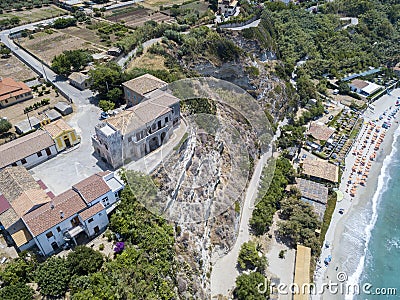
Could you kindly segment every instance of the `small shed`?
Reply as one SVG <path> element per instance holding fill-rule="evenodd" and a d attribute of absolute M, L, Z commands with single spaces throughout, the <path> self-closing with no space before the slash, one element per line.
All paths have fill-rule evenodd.
<path fill-rule="evenodd" d="M 58 102 L 55 106 L 54 108 L 60 113 L 64 116 L 71 114 L 73 111 L 72 106 L 65 102 Z"/>
<path fill-rule="evenodd" d="M 116 47 L 112 47 L 108 49 L 107 54 L 113 56 L 117 56 L 121 55 L 122 51 L 120 48 Z"/>
<path fill-rule="evenodd" d="M 28 121 L 28 119 L 26 119 L 14 125 L 15 128 L 17 133 L 20 134 L 24 134 L 32 130 L 38 129 L 40 126 L 40 121 L 38 118 L 34 117 L 30 117 Z"/>
<path fill-rule="evenodd" d="M 58 120 L 62 118 L 62 116 L 59 112 L 54 109 L 51 109 L 44 112 L 44 113 L 50 121 L 53 121 L 51 122 Z"/>

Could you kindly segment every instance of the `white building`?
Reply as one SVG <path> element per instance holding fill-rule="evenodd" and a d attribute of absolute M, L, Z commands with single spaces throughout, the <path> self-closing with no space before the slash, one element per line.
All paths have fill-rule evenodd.
<path fill-rule="evenodd" d="M 8 241 L 14 244 L 18 250 L 25 250 L 36 246 L 43 255 L 51 255 L 68 242 L 77 244 L 77 240 L 81 238 L 85 239 L 93 237 L 105 229 L 109 222 L 107 213 L 119 199 L 119 192 L 124 188 L 124 184 L 109 171 L 98 173 L 74 185 L 72 189 L 66 191 L 59 195 L 52 198 L 45 192 L 24 167 L 10 167 L 0 172 L 0 191 L 2 195 L 0 199 L 0 224 L 4 227 Z"/>
<path fill-rule="evenodd" d="M 147 85 L 147 87 L 136 88 L 136 91 L 133 90 L 134 85 L 130 84 L 130 88 L 126 92 L 127 101 L 134 105 L 134 106 L 114 116 L 107 119 L 95 127 L 95 134 L 92 139 L 93 145 L 97 154 L 114 168 L 118 168 L 127 162 L 141 158 L 159 147 L 170 138 L 174 129 L 180 123 L 180 108 L 179 99 L 163 90 L 154 87 L 159 86 L 164 87 L 165 83 L 157 79 L 149 83 L 145 80 L 141 80 L 142 84 Z"/>
<path fill-rule="evenodd" d="M 57 153 L 55 144 L 51 136 L 47 132 L 40 130 L 26 135 L 4 144 L 0 146 L 0 170 L 8 166 L 18 166 L 22 165 L 26 168 L 30 168 L 56 155 Z"/>
<path fill-rule="evenodd" d="M 218 14 L 220 15 L 227 16 L 231 16 L 235 15 L 236 11 L 237 11 L 238 1 L 236 0 L 219 0 L 218 3 Z"/>
<path fill-rule="evenodd" d="M 349 84 L 351 91 L 355 92 L 363 96 L 367 97 L 375 93 L 381 89 L 383 88 L 383 87 L 377 84 L 367 81 L 360 80 L 358 79 L 353 79 Z"/>

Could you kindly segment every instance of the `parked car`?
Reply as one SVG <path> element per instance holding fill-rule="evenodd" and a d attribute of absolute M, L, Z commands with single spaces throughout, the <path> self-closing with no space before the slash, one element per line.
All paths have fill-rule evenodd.
<path fill-rule="evenodd" d="M 100 116 L 100 120 L 103 120 L 109 118 L 109 114 L 106 112 L 101 112 Z"/>
<path fill-rule="evenodd" d="M 331 117 L 330 115 L 328 119 L 331 120 L 333 119 L 333 115 L 331 115 Z"/>

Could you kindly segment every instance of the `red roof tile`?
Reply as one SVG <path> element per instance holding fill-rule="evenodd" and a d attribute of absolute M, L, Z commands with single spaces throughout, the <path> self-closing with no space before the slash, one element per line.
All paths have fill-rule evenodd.
<path fill-rule="evenodd" d="M 84 220 L 86 220 L 98 213 L 105 209 L 102 203 L 99 202 L 93 206 L 85 210 L 78 214 Z"/>
<path fill-rule="evenodd" d="M 42 233 L 58 224 L 68 218 L 78 213 L 86 208 L 86 204 L 79 195 L 78 193 L 72 190 L 67 190 L 67 191 L 57 196 L 50 202 L 28 213 L 24 216 L 22 218 L 32 234 L 36 236 Z M 63 217 L 60 216 L 62 211 Z"/>
<path fill-rule="evenodd" d="M 109 187 L 103 179 L 101 175 L 97 174 L 95 174 L 91 176 L 78 183 L 73 186 L 73 189 L 80 193 L 86 202 L 89 203 L 91 202 L 110 191 Z"/>

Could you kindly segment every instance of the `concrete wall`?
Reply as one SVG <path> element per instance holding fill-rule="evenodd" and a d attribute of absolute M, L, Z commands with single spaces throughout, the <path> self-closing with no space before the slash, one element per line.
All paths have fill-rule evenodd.
<path fill-rule="evenodd" d="M 144 98 L 144 96 L 124 86 L 123 85 L 124 93 L 124 97 L 128 106 L 132 106 L 136 105 L 141 102 Z"/>

